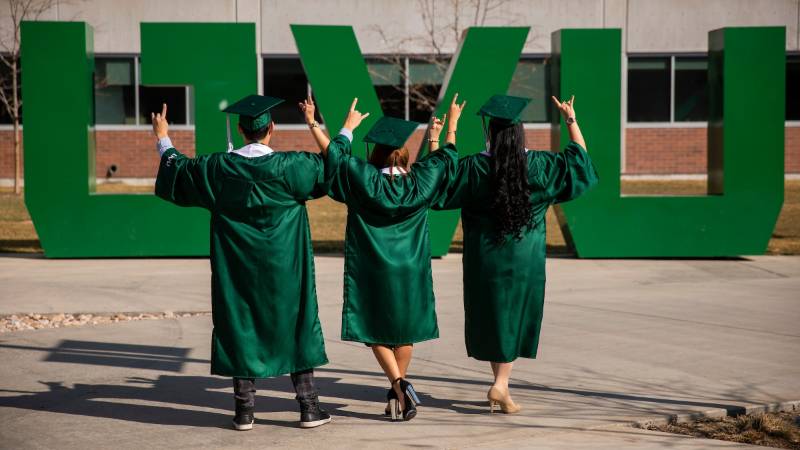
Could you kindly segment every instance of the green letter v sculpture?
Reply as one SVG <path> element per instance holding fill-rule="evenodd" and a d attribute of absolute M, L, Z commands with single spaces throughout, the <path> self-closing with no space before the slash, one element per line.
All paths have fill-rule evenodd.
<path fill-rule="evenodd" d="M 493 94 L 507 92 L 529 29 L 525 27 L 474 27 L 467 30 L 446 75 L 435 114 L 439 116 L 446 112 L 453 94 L 459 93 L 459 99 L 469 101 L 460 119 L 457 147 L 461 156 L 481 152 L 485 147 L 480 118 L 475 113 Z M 370 112 L 370 116 L 357 131 L 354 143 L 354 154 L 364 155 L 363 135 L 382 115 L 381 108 L 352 28 L 347 26 L 292 25 L 292 29 L 305 70 L 329 129 L 334 132 L 342 122 L 353 97 L 359 97 L 358 109 L 363 112 Z M 459 211 L 431 211 L 429 224 L 433 257 L 447 254 L 459 217 Z"/>

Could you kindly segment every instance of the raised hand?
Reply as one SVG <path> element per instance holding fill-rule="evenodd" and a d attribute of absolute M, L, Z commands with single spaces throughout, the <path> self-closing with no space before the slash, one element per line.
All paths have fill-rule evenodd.
<path fill-rule="evenodd" d="M 447 114 L 445 113 L 440 120 L 437 116 L 432 116 L 432 120 L 429 133 L 429 140 L 439 140 L 439 138 L 443 128 L 443 126 L 447 118 Z"/>
<path fill-rule="evenodd" d="M 315 105 L 311 96 L 312 95 L 308 95 L 307 99 L 302 102 L 298 103 L 300 109 L 304 114 L 305 122 L 310 125 L 315 121 Z"/>
<path fill-rule="evenodd" d="M 167 104 L 163 102 L 161 113 L 151 113 L 151 119 L 152 123 L 153 131 L 157 138 L 161 139 L 162 138 L 167 137 L 168 133 L 167 110 Z"/>
<path fill-rule="evenodd" d="M 467 102 L 465 101 L 458 105 L 457 103 L 458 93 L 456 93 L 453 98 L 449 107 L 448 114 L 450 118 L 451 123 L 457 123 L 463 110 L 465 107 Z"/>
<path fill-rule="evenodd" d="M 573 105 L 575 96 L 573 94 L 570 100 L 561 102 L 554 96 L 551 97 L 554 103 L 558 109 L 565 120 L 569 118 L 575 118 L 575 113 Z"/>
<path fill-rule="evenodd" d="M 363 114 L 355 109 L 357 104 L 358 98 L 354 98 L 349 111 L 344 122 L 343 127 L 348 129 L 352 131 L 359 126 L 364 119 L 369 116 L 370 113 Z"/>

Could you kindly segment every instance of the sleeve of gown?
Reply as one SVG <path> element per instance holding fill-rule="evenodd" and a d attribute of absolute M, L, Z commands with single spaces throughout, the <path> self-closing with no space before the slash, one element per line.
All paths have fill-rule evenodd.
<path fill-rule="evenodd" d="M 217 164 L 213 155 L 205 155 L 195 158 L 190 158 L 182 154 L 174 148 L 170 148 L 162 154 L 155 186 L 155 194 L 159 197 L 180 206 L 194 206 L 209 209 L 213 207 L 215 200 L 214 178 L 213 174 Z"/>
<path fill-rule="evenodd" d="M 411 174 L 415 177 L 417 192 L 420 197 L 420 200 L 429 205 L 433 205 L 444 200 L 447 196 L 448 188 L 450 184 L 456 175 L 458 164 L 458 157 L 456 147 L 449 143 L 437 150 L 429 153 L 412 165 L 411 170 Z"/>
<path fill-rule="evenodd" d="M 285 179 L 292 196 L 300 202 L 321 197 L 326 195 L 328 189 L 325 177 L 325 168 L 323 159 L 320 154 L 307 152 L 290 152 L 291 158 L 284 172 Z"/>
<path fill-rule="evenodd" d="M 351 159 L 361 161 L 351 155 L 351 142 L 345 135 L 340 133 L 330 141 L 325 159 L 325 177 L 328 182 L 328 195 L 336 201 L 344 203 L 347 201 L 349 194 L 349 187 L 346 166 L 351 163 Z"/>
<path fill-rule="evenodd" d="M 545 200 L 554 203 L 566 202 L 578 197 L 598 183 L 598 175 L 587 151 L 577 143 L 571 141 L 561 153 L 540 151 L 530 159 L 529 172 L 529 178 L 534 186 L 542 191 Z"/>
<path fill-rule="evenodd" d="M 432 209 L 437 210 L 443 210 L 458 209 L 462 208 L 469 192 L 469 178 L 471 158 L 463 158 L 458 161 L 454 176 L 449 180 L 446 193 L 442 196 L 432 205 Z"/>

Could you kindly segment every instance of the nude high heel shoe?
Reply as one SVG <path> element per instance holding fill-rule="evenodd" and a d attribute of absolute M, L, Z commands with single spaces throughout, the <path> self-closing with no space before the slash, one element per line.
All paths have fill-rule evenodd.
<path fill-rule="evenodd" d="M 487 394 L 487 400 L 488 398 L 491 413 L 495 413 L 495 408 L 498 407 L 503 413 L 508 414 L 518 413 L 521 409 L 521 407 L 513 402 L 508 391 L 504 393 L 498 389 L 492 386 Z"/>

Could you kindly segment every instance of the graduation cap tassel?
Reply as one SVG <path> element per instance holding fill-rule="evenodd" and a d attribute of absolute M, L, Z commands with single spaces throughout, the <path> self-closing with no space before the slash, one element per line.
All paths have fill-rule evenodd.
<path fill-rule="evenodd" d="M 226 114 L 226 124 L 227 146 L 227 152 L 229 152 L 233 151 L 233 146 L 231 138 L 230 118 L 230 114 Z"/>

